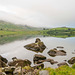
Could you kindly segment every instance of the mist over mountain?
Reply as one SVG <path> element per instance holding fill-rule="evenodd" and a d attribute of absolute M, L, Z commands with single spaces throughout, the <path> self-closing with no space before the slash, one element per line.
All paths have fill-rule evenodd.
<path fill-rule="evenodd" d="M 16 1 L 12 0 L 0 0 L 0 20 L 2 20 L 10 22 L 17 24 L 21 24 L 24 25 L 26 24 L 30 26 L 37 27 L 51 27 L 49 28 L 54 27 L 52 28 L 57 27 L 61 27 L 65 26 L 70 27 L 75 27 L 75 0 L 14 0 Z"/>

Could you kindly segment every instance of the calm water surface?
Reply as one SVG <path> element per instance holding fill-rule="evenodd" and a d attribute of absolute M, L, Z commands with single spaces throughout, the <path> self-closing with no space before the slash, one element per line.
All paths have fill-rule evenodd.
<path fill-rule="evenodd" d="M 30 59 L 28 60 L 32 61 L 32 67 L 34 65 L 33 62 L 33 56 L 36 54 L 41 54 L 47 57 L 47 58 L 51 58 L 55 60 L 56 61 L 58 61 L 58 63 L 63 62 L 65 61 L 63 60 L 67 60 L 70 59 L 70 58 L 75 56 L 75 54 L 72 54 L 73 51 L 74 53 L 75 47 L 75 37 L 65 38 L 66 39 L 62 38 L 48 37 L 39 37 L 41 40 L 42 41 L 43 41 L 47 48 L 41 53 L 39 51 L 38 53 L 25 49 L 24 46 L 31 43 L 34 43 L 36 38 L 38 37 L 35 38 L 31 38 L 26 40 L 19 40 L 9 43 L 5 43 L 7 44 L 0 45 L 0 55 L 1 55 L 6 58 L 10 61 L 11 61 L 12 57 L 16 57 L 20 59 Z M 60 56 L 52 57 L 47 54 L 47 52 L 51 49 L 56 48 L 58 46 L 63 46 L 65 51 L 67 52 L 67 55 L 65 56 Z M 56 68 L 57 66 L 57 64 L 52 65 L 48 62 L 44 62 L 45 66 L 45 67 L 49 67 L 49 66 L 53 68 Z"/>

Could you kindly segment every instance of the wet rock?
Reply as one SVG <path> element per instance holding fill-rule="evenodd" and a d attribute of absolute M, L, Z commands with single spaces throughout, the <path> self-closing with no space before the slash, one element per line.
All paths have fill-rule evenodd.
<path fill-rule="evenodd" d="M 73 57 L 69 60 L 68 61 L 69 64 L 74 64 L 75 62 L 75 57 Z"/>
<path fill-rule="evenodd" d="M 49 62 L 52 64 L 58 63 L 59 62 L 52 60 L 54 59 L 47 59 L 44 61 Z"/>
<path fill-rule="evenodd" d="M 49 75 L 49 72 L 47 70 L 43 70 L 39 72 L 39 75 Z"/>
<path fill-rule="evenodd" d="M 63 65 L 67 65 L 67 66 L 69 65 L 65 62 L 64 62 L 57 64 L 59 67 Z"/>
<path fill-rule="evenodd" d="M 44 68 L 44 64 L 40 63 L 42 64 L 37 64 L 34 66 L 32 67 L 35 69 L 40 69 L 38 68 L 43 69 Z"/>
<path fill-rule="evenodd" d="M 46 58 L 45 56 L 39 54 L 35 54 L 33 60 L 35 64 L 38 64 L 43 62 Z"/>
<path fill-rule="evenodd" d="M 36 43 L 32 43 L 24 46 L 26 49 L 31 50 L 37 52 L 43 52 L 43 51 L 46 47 L 42 41 L 41 43 L 41 41 L 38 37 L 35 42 Z"/>
<path fill-rule="evenodd" d="M 0 60 L 1 60 L 6 63 L 8 62 L 8 60 L 0 55 Z"/>
<path fill-rule="evenodd" d="M 30 61 L 27 59 L 24 60 L 18 59 L 14 61 L 8 63 L 9 66 L 19 66 L 23 67 L 26 66 L 31 65 L 31 61 Z"/>
<path fill-rule="evenodd" d="M 60 50 L 52 49 L 48 52 L 49 55 L 54 57 L 55 56 L 60 56 L 58 55 L 62 56 L 66 55 L 66 52 L 64 50 Z"/>

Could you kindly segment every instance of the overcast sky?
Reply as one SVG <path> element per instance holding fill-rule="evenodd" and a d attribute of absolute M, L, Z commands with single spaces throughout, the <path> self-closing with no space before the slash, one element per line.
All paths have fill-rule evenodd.
<path fill-rule="evenodd" d="M 24 24 L 25 26 L 25 24 L 37 27 L 43 27 L 41 26 L 46 27 L 55 27 L 64 26 L 75 27 L 75 0 L 0 0 L 0 19 L 3 20 L 4 20 L 20 24 Z"/>

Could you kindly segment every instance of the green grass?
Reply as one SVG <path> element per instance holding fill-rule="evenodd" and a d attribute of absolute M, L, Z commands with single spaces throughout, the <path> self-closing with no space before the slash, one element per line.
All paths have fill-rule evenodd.
<path fill-rule="evenodd" d="M 75 68 L 64 65 L 65 66 L 58 67 L 60 68 L 53 69 L 49 67 L 50 68 L 44 68 L 44 70 L 48 70 L 49 71 L 49 75 L 75 75 Z"/>
<path fill-rule="evenodd" d="M 64 38 L 69 37 L 75 37 L 75 28 L 70 28 L 60 27 L 62 28 L 58 28 L 46 29 L 40 31 L 42 35 L 47 36 L 60 37 Z"/>

